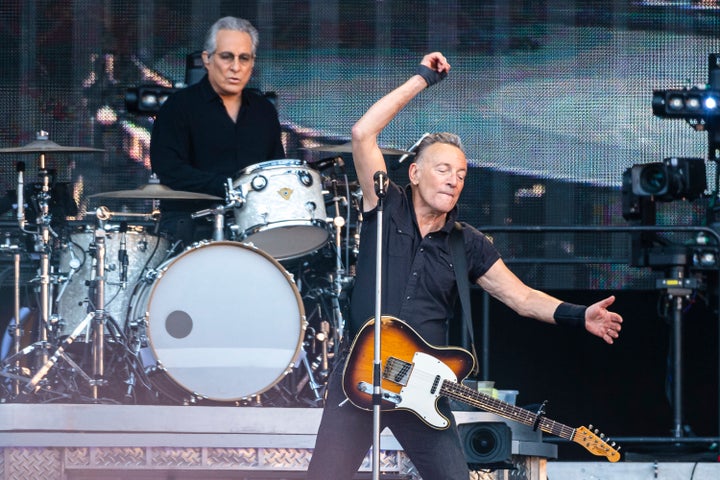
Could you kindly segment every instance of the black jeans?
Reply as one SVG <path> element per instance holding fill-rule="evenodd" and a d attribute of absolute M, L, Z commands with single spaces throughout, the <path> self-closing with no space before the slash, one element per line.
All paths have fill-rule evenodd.
<path fill-rule="evenodd" d="M 360 409 L 352 405 L 349 401 L 339 406 L 346 398 L 342 388 L 342 375 L 343 367 L 342 362 L 337 364 L 329 379 L 327 400 L 324 410 L 307 476 L 307 480 L 348 480 L 353 478 L 372 444 L 373 434 L 373 412 Z M 447 399 L 441 398 L 437 405 L 442 413 L 452 420 L 451 426 L 444 430 L 437 430 L 428 426 L 413 413 L 404 410 L 384 411 L 381 415 L 381 428 L 389 427 L 424 480 L 469 480 L 469 470 L 462 448 L 456 424 Z"/>

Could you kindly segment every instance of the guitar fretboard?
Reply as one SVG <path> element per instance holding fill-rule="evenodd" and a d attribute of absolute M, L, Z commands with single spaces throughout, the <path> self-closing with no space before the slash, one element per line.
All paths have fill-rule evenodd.
<path fill-rule="evenodd" d="M 532 427 L 536 426 L 543 431 L 568 440 L 573 440 L 575 429 L 539 414 L 513 405 L 477 391 L 457 382 L 443 380 L 440 389 L 440 394 L 500 416 Z M 408 377 L 412 370 L 412 364 L 394 357 L 388 357 L 383 373 L 384 378 L 400 385 L 406 385 Z"/>
<path fill-rule="evenodd" d="M 464 385 L 455 382 L 444 380 L 440 389 L 441 394 L 454 399 L 508 419 L 513 420 L 531 427 L 534 427 L 537 421 L 537 427 L 543 431 L 572 441 L 575 433 L 575 429 L 539 414 L 513 405 L 495 398 L 491 396 L 474 390 Z"/>

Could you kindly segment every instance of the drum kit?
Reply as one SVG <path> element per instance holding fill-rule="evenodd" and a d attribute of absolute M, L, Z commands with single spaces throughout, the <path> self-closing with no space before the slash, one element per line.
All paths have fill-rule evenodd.
<path fill-rule="evenodd" d="M 37 154 L 39 185 L 32 197 L 35 221 L 27 220 L 24 163 L 17 163 L 18 186 L 15 225 L 0 248 L 0 258 L 13 257 L 13 314 L 4 333 L 0 355 L 0 402 L 83 402 L 104 403 L 305 406 L 321 406 L 327 377 L 339 352 L 345 328 L 347 294 L 352 285 L 361 221 L 359 188 L 347 179 L 340 156 L 313 164 L 298 160 L 273 160 L 246 167 L 237 178 L 227 180 L 225 199 L 200 193 L 171 190 L 153 178 L 140 188 L 99 193 L 87 197 L 152 201 L 152 212 L 114 212 L 103 206 L 96 208 L 94 221 L 57 227 L 51 210 L 53 191 L 46 163 L 46 154 L 102 152 L 94 148 L 62 146 L 50 141 L 46 132 L 40 132 L 36 140 L 22 147 L 0 149 L 0 154 Z M 158 200 L 215 200 L 218 206 L 192 215 L 213 222 L 213 236 L 183 248 L 159 231 Z M 29 263 L 33 278 L 22 282 L 20 269 Z M 21 291 L 32 293 L 21 299 Z"/>

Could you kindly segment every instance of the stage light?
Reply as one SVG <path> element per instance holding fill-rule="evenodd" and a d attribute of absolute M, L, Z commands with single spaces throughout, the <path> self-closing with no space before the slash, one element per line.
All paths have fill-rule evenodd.
<path fill-rule="evenodd" d="M 162 105 L 172 93 L 178 89 L 152 85 L 128 88 L 125 96 L 125 103 L 127 111 L 131 113 L 136 113 L 153 114 L 157 113 Z"/>
<path fill-rule="evenodd" d="M 704 106 L 705 110 L 709 112 L 713 112 L 717 109 L 718 103 L 717 98 L 712 95 L 707 96 L 704 101 Z"/>
<path fill-rule="evenodd" d="M 632 187 L 632 193 L 639 196 L 650 196 L 659 201 L 671 201 L 677 199 L 693 200 L 703 195 L 707 186 L 706 177 L 705 161 L 701 158 L 686 158 L 670 157 L 661 162 L 634 165 L 630 170 L 630 180 Z"/>
<path fill-rule="evenodd" d="M 697 248 L 692 250 L 692 266 L 698 269 L 716 269 L 718 266 L 718 252 L 716 248 L 705 247 L 707 248 Z"/>
<path fill-rule="evenodd" d="M 720 92 L 702 87 L 693 87 L 677 90 L 654 90 L 652 101 L 653 115 L 664 118 L 706 119 L 715 117 L 720 114 L 718 107 L 718 100 L 720 97 Z"/>

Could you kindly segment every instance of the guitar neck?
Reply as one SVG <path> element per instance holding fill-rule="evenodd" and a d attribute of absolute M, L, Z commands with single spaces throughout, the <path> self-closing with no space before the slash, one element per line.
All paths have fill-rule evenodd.
<path fill-rule="evenodd" d="M 500 400 L 472 389 L 462 384 L 451 381 L 443 380 L 440 390 L 441 394 L 450 398 L 498 415 L 504 418 L 510 419 L 531 427 L 536 427 L 545 432 L 569 440 L 573 440 L 576 429 L 550 419 L 546 417 Z"/>

